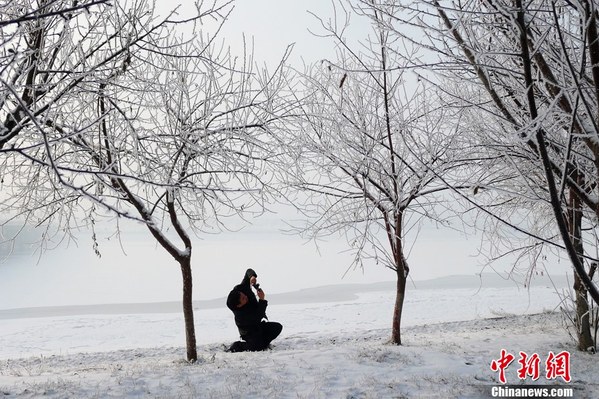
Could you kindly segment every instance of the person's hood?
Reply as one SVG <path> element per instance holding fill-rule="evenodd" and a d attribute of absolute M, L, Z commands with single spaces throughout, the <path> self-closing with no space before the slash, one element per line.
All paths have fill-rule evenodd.
<path fill-rule="evenodd" d="M 247 284 L 249 285 L 250 278 L 253 277 L 257 277 L 257 275 L 255 271 L 253 269 L 249 268 L 248 268 L 242 281 L 242 284 Z"/>

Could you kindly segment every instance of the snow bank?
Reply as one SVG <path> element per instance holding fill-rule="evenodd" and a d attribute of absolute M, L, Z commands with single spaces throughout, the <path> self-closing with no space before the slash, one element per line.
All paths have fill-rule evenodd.
<path fill-rule="evenodd" d="M 599 398 L 596 356 L 578 352 L 562 324 L 563 316 L 556 309 L 559 299 L 550 287 L 533 287 L 528 290 L 509 288 L 410 290 L 405 307 L 402 346 L 389 345 L 393 292 L 387 289 L 355 291 L 350 295 L 337 296 L 337 301 L 321 302 L 272 296 L 268 312 L 270 319 L 281 322 L 285 328 L 270 352 L 227 354 L 222 348 L 237 338 L 231 313 L 223 306 L 196 310 L 199 361 L 192 365 L 185 361 L 183 322 L 180 312 L 130 314 L 131 305 L 108 309 L 105 314 L 82 314 L 81 309 L 58 317 L 51 312 L 28 318 L 11 317 L 9 313 L 0 313 L 0 396 L 34 398 L 42 396 L 52 398 L 438 398 L 489 398 L 491 386 L 498 386 L 498 373 L 491 370 L 490 363 L 499 358 L 502 349 L 516 355 L 520 352 L 536 353 L 544 360 L 549 352 L 570 352 L 572 381 L 567 384 L 560 378 L 518 379 L 516 361 L 508 368 L 506 376 L 509 384 L 540 384 L 574 389 L 576 398 Z M 328 299 L 334 299 L 336 294 L 328 291 Z"/>
<path fill-rule="evenodd" d="M 474 398 L 490 397 L 491 386 L 498 384 L 498 375 L 490 370 L 490 362 L 499 356 L 500 348 L 516 353 L 521 351 L 543 355 L 548 351 L 570 350 L 573 382 L 566 384 L 560 380 L 535 382 L 547 385 L 574 388 L 576 398 L 599 398 L 599 386 L 596 379 L 597 365 L 595 356 L 577 352 L 561 326 L 561 315 L 553 312 L 534 315 L 515 316 L 409 327 L 404 330 L 404 346 L 395 346 L 387 343 L 388 330 L 366 328 L 351 334 L 291 334 L 279 340 L 272 350 L 266 352 L 233 354 L 223 352 L 221 344 L 199 345 L 200 360 L 192 365 L 182 360 L 183 347 L 120 350 L 107 352 L 44 356 L 5 360 L 0 363 L 0 393 L 6 397 L 95 398 L 147 397 L 152 398 Z M 508 383 L 519 383 L 515 366 L 507 372 Z"/>

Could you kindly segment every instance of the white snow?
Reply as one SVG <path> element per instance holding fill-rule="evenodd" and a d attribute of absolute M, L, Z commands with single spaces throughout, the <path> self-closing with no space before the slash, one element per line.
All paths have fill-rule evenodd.
<path fill-rule="evenodd" d="M 563 325 L 563 316 L 558 309 L 560 300 L 552 287 L 541 285 L 527 289 L 511 287 L 433 288 L 409 288 L 404 309 L 401 346 L 388 344 L 394 296 L 393 284 L 338 285 L 269 296 L 268 318 L 284 324 L 284 330 L 269 352 L 226 354 L 222 348 L 238 338 L 231 314 L 222 300 L 197 302 L 195 314 L 199 361 L 192 365 L 185 361 L 184 335 L 182 315 L 177 303 L 137 304 L 8 310 L 0 310 L 0 397 L 101 398 L 489 398 L 491 386 L 499 386 L 498 374 L 489 367 L 503 348 L 517 357 L 519 352 L 539 354 L 543 368 L 548 352 L 570 351 L 572 381 L 568 384 L 560 378 L 549 380 L 543 376 L 537 380 L 517 378 L 517 360 L 507 370 L 508 384 L 531 384 L 574 389 L 575 398 L 599 398 L 598 365 L 596 356 L 579 352 Z"/>

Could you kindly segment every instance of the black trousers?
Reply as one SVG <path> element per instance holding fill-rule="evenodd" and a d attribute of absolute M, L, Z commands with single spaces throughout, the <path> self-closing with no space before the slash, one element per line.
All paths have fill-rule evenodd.
<path fill-rule="evenodd" d="M 258 328 L 240 337 L 245 341 L 239 341 L 234 343 L 231 348 L 231 352 L 252 351 L 261 351 L 267 349 L 269 345 L 274 339 L 278 337 L 282 330 L 282 325 L 277 322 L 270 322 L 262 321 Z"/>

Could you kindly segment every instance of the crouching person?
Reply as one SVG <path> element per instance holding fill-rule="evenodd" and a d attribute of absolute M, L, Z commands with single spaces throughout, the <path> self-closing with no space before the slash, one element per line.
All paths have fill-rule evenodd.
<path fill-rule="evenodd" d="M 253 351 L 261 351 L 269 348 L 269 344 L 282 332 L 282 326 L 280 323 L 267 321 L 266 310 L 268 303 L 265 299 L 265 294 L 257 282 L 257 275 L 252 269 L 248 269 L 241 284 L 235 286 L 228 296 L 227 301 L 227 306 L 234 314 L 235 322 L 240 334 L 242 341 L 238 341 L 232 344 L 226 351 L 232 352 Z M 256 289 L 256 295 L 252 289 Z"/>

